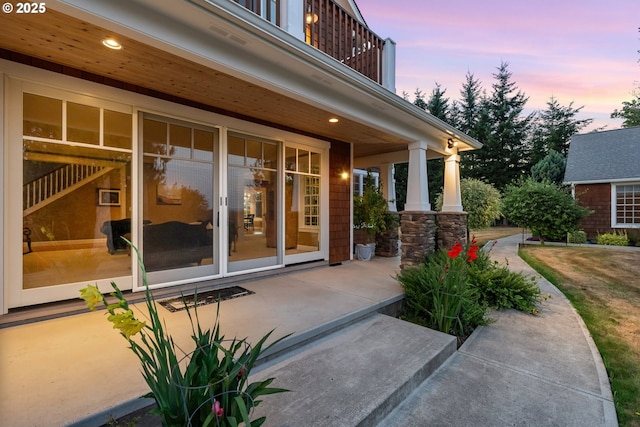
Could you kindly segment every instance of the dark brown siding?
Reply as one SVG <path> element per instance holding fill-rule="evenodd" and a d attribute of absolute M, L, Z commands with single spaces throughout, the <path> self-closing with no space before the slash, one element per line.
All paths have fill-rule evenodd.
<path fill-rule="evenodd" d="M 350 199 L 351 191 L 350 180 L 345 180 L 341 178 L 341 174 L 344 170 L 350 173 L 351 169 L 350 160 L 350 144 L 337 142 L 332 142 L 330 151 L 329 168 L 329 183 L 330 187 L 329 202 L 329 264 L 339 263 L 350 259 L 350 232 L 351 228 L 350 207 Z"/>
<path fill-rule="evenodd" d="M 588 238 L 593 239 L 600 233 L 610 232 L 611 228 L 611 185 L 607 183 L 605 184 L 597 184 L 575 185 L 575 193 L 580 205 L 594 211 L 593 213 L 581 221 L 581 227 L 587 234 Z"/>

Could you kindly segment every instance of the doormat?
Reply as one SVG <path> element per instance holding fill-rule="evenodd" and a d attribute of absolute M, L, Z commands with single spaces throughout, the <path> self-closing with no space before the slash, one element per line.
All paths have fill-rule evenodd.
<path fill-rule="evenodd" d="M 171 312 L 175 312 L 198 306 L 206 305 L 217 302 L 218 300 L 223 301 L 253 294 L 256 292 L 254 292 L 238 286 L 213 290 L 200 293 L 194 294 L 185 295 L 159 301 L 160 306 L 161 305 Z"/>

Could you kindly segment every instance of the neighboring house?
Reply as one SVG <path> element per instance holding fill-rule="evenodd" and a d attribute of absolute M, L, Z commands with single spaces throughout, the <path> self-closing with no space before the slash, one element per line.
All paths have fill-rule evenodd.
<path fill-rule="evenodd" d="M 591 240 L 600 233 L 628 230 L 640 231 L 640 126 L 615 130 L 577 135 L 572 136 L 568 156 L 564 182 L 572 186 L 572 191 L 579 204 L 594 211 L 581 222 L 581 227 Z"/>
<path fill-rule="evenodd" d="M 375 167 L 386 184 L 392 182 L 393 163 L 409 162 L 410 179 L 406 210 L 430 212 L 425 159 L 447 157 L 445 190 L 449 211 L 460 212 L 458 151 L 479 148 L 481 144 L 395 94 L 395 43 L 382 39 L 369 29 L 353 0 L 170 0 L 112 0 L 108 1 L 54 0 L 30 5 L 33 13 L 3 13 L 0 17 L 0 90 L 3 125 L 0 147 L 3 222 L 0 226 L 3 273 L 0 284 L 0 311 L 78 297 L 78 290 L 91 282 L 107 293 L 113 280 L 124 290 L 140 291 L 142 286 L 137 262 L 120 237 L 127 237 L 140 249 L 153 286 L 172 286 L 274 269 L 313 260 L 333 264 L 350 260 L 352 243 L 351 210 L 353 168 Z"/>

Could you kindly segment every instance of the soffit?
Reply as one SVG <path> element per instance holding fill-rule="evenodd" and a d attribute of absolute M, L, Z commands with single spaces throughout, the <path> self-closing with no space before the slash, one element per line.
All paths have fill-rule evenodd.
<path fill-rule="evenodd" d="M 117 36 L 124 48 L 118 51 L 110 50 L 101 45 L 101 39 L 113 36 L 113 32 L 48 8 L 45 16 L 12 14 L 10 19 L 2 19 L 3 36 L 0 40 L 0 47 L 9 50 L 127 83 L 175 96 L 223 110 L 237 116 L 256 119 L 261 122 L 298 131 L 325 139 L 352 142 L 364 141 L 367 145 L 358 150 L 364 155 L 405 149 L 409 141 L 401 140 L 396 136 L 342 117 L 338 124 L 327 123 L 333 113 L 316 108 L 312 103 L 305 103 L 196 63 L 150 46 L 128 37 Z"/>

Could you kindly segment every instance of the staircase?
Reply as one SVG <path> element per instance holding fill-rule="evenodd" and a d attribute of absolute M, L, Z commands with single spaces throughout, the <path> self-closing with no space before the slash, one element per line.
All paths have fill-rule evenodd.
<path fill-rule="evenodd" d="M 35 180 L 28 183 L 23 186 L 23 215 L 26 216 L 44 207 L 61 198 L 89 182 L 109 172 L 114 169 L 113 167 L 103 166 L 92 164 L 67 164 Z"/>

